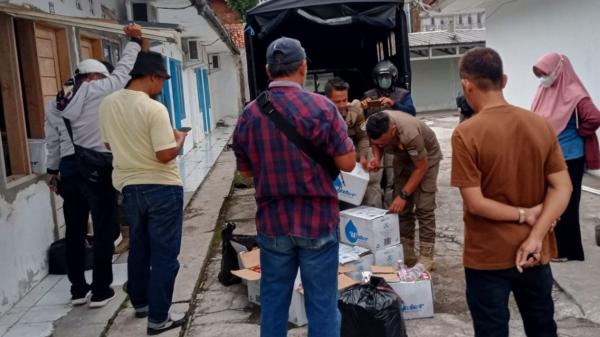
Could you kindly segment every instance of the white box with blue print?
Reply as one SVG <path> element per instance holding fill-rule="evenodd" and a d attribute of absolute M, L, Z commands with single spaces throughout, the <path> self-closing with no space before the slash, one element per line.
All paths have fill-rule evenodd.
<path fill-rule="evenodd" d="M 337 192 L 339 200 L 347 202 L 354 205 L 360 205 L 362 201 L 366 191 L 369 180 L 369 174 L 358 163 L 351 172 L 347 172 L 341 171 L 341 172 L 334 182 L 334 186 Z"/>
<path fill-rule="evenodd" d="M 376 251 L 380 249 L 400 244 L 399 218 L 397 214 L 388 214 L 387 210 L 365 206 L 361 206 L 340 212 L 340 232 L 341 242 L 368 248 L 372 251 Z"/>

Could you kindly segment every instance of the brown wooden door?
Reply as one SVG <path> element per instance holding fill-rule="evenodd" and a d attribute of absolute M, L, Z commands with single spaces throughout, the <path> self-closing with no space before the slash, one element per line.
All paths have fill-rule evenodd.
<path fill-rule="evenodd" d="M 44 101 L 44 105 L 55 96 L 61 87 L 60 69 L 58 49 L 57 36 L 56 32 L 53 28 L 37 25 L 35 31 L 37 55 L 40 73 L 42 95 Z"/>
<path fill-rule="evenodd" d="M 102 44 L 101 40 L 93 38 L 85 37 L 80 37 L 80 59 L 83 60 L 93 58 L 93 59 L 102 60 L 103 58 L 102 48 Z"/>
<path fill-rule="evenodd" d="M 81 60 L 90 59 L 90 58 L 94 58 L 93 45 L 91 40 L 86 38 L 81 38 L 80 41 L 80 56 Z"/>

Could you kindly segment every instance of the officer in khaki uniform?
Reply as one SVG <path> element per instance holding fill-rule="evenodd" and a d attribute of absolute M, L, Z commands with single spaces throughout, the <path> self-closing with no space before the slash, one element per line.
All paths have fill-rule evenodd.
<path fill-rule="evenodd" d="M 412 99 L 410 91 L 399 87 L 394 84 L 398 82 L 398 69 L 390 60 L 385 60 L 376 64 L 372 71 L 372 79 L 376 87 L 364 93 L 364 97 L 361 103 L 367 118 L 373 114 L 385 110 L 395 110 L 402 111 L 415 117 L 416 111 Z M 388 207 L 391 203 L 393 199 L 394 175 L 393 165 L 394 159 L 393 155 L 388 154 L 383 156 L 384 165 L 384 169 L 379 180 L 380 183 L 385 173 L 385 181 L 383 185 L 384 190 L 382 191 L 383 201 L 380 207 Z"/>
<path fill-rule="evenodd" d="M 434 132 L 423 122 L 403 112 L 387 110 L 373 115 L 367 120 L 366 129 L 372 145 L 373 159 L 368 163 L 367 168 L 372 171 L 381 169 L 381 160 L 383 152 L 396 154 L 393 165 L 394 171 L 394 199 L 389 208 L 390 212 L 399 214 L 400 230 L 406 264 L 412 265 L 417 261 L 414 248 L 415 232 L 415 217 L 419 224 L 419 240 L 420 252 L 418 262 L 423 263 L 428 270 L 432 270 L 434 265 L 435 221 L 437 179 L 442 153 Z"/>
<path fill-rule="evenodd" d="M 356 161 L 365 162 L 370 158 L 372 158 L 369 139 L 364 127 L 365 121 L 365 116 L 360 100 L 354 100 L 349 103 L 348 98 L 349 84 L 340 78 L 333 78 L 326 83 L 325 88 L 325 94 L 336 106 L 346 122 L 348 126 L 348 134 L 355 146 L 357 156 Z M 382 202 L 383 192 L 379 183 L 381 180 L 382 172 L 371 172 L 368 186 L 362 204 L 380 208 L 382 207 Z"/>

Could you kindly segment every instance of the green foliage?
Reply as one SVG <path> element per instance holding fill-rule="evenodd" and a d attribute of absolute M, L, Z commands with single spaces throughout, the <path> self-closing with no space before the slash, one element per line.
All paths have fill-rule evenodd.
<path fill-rule="evenodd" d="M 258 0 L 227 0 L 228 5 L 234 10 L 238 11 L 241 15 L 243 20 L 245 21 L 246 12 L 258 4 Z"/>

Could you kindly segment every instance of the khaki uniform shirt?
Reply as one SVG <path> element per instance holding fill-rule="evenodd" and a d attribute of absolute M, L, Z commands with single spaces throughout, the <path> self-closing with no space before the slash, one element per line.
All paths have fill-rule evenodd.
<path fill-rule="evenodd" d="M 344 118 L 348 127 L 348 134 L 355 146 L 358 161 L 362 155 L 367 159 L 370 148 L 370 142 L 367 134 L 364 128 L 366 119 L 361 104 L 360 100 L 354 100 L 349 105 L 348 110 Z"/>
<path fill-rule="evenodd" d="M 394 153 L 399 164 L 404 165 L 413 166 L 414 162 L 427 158 L 430 167 L 438 163 L 442 158 L 442 153 L 435 133 L 422 121 L 404 112 L 391 110 L 387 110 L 384 112 L 390 116 L 390 120 L 397 128 L 397 135 L 388 146 L 385 147 L 385 152 Z"/>

